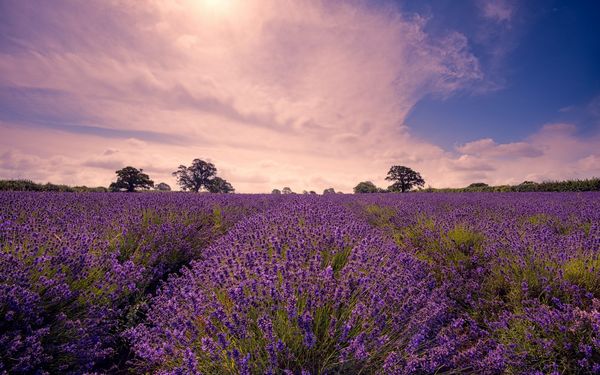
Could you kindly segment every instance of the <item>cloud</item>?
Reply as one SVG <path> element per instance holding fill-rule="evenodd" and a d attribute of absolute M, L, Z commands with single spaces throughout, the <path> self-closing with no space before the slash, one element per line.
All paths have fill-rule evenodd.
<path fill-rule="evenodd" d="M 576 109 L 576 107 L 571 105 L 572 106 L 567 106 L 563 107 L 558 110 L 561 113 L 566 113 L 571 112 Z"/>
<path fill-rule="evenodd" d="M 88 179 L 77 183 L 108 184 L 111 170 L 122 162 L 155 170 L 158 178 L 173 183 L 169 174 L 161 172 L 197 157 L 212 157 L 222 171 L 244 171 L 232 173 L 231 180 L 238 191 L 268 191 L 273 180 L 290 180 L 293 188 L 299 191 L 316 182 L 320 190 L 336 180 L 341 188 L 348 189 L 356 178 L 378 169 L 383 173 L 395 149 L 406 149 L 412 160 L 425 160 L 436 147 L 411 137 L 402 122 L 413 105 L 426 95 L 450 95 L 483 79 L 477 59 L 470 53 L 468 39 L 455 31 L 435 38 L 425 32 L 426 18 L 405 15 L 394 7 L 369 7 L 363 2 L 261 1 L 230 0 L 227 7 L 215 8 L 205 1 L 176 0 L 129 3 L 92 1 L 85 4 L 66 2 L 38 5 L 26 1 L 14 3 L 0 19 L 6 47 L 0 50 L 0 86 L 4 99 L 0 119 L 14 138 L 10 148 L 28 155 L 60 155 L 88 172 L 84 175 L 54 173 L 57 182 L 73 182 L 74 177 Z M 35 150 L 25 134 L 49 137 L 62 148 Z M 64 139 L 70 139 L 82 147 L 65 147 Z M 121 150 L 115 155 L 102 155 L 108 148 Z M 274 165 L 260 167 L 265 160 L 276 160 Z M 328 175 L 328 181 L 317 180 L 322 175 Z M 139 140 L 139 144 L 131 145 L 129 139 Z"/>
<path fill-rule="evenodd" d="M 548 136 L 553 135 L 569 135 L 574 133 L 577 129 L 576 125 L 568 123 L 550 123 L 543 126 L 541 130 L 540 135 Z"/>
<path fill-rule="evenodd" d="M 61 176 L 74 174 L 75 164 L 71 163 L 67 159 L 60 155 L 56 155 L 48 158 L 42 158 L 36 155 L 28 154 L 13 150 L 8 150 L 0 155 L 0 174 L 6 178 L 19 179 L 30 179 L 36 181 L 47 182 L 52 180 L 56 175 L 56 171 L 60 170 Z"/>
<path fill-rule="evenodd" d="M 467 143 L 461 146 L 457 147 L 457 151 L 464 154 L 480 156 L 484 156 L 502 158 L 528 158 L 537 157 L 543 155 L 543 151 L 526 142 L 518 142 L 502 144 L 498 144 L 490 138 L 487 138 Z"/>
<path fill-rule="evenodd" d="M 595 120 L 599 123 L 600 123 L 600 95 L 594 97 L 588 104 L 586 109 Z"/>
<path fill-rule="evenodd" d="M 505 0 L 482 0 L 478 2 L 478 4 L 481 12 L 484 17 L 492 20 L 499 23 L 509 23 L 514 15 L 514 7 L 509 1 Z"/>
<path fill-rule="evenodd" d="M 483 84 L 476 86 L 475 91 L 481 93 L 487 93 L 501 90 L 508 87 L 510 83 L 506 73 L 510 55 L 519 47 L 523 39 L 530 30 L 531 24 L 527 19 L 527 7 L 523 3 L 512 0 L 474 0 L 476 13 L 480 16 L 470 20 L 465 26 L 473 29 L 468 35 L 474 48 L 478 51 L 477 55 L 484 69 L 485 77 Z"/>
<path fill-rule="evenodd" d="M 520 183 L 525 180 L 541 181 L 548 180 L 560 180 L 572 178 L 587 178 L 600 175 L 600 154 L 598 146 L 600 142 L 600 135 L 583 138 L 577 136 L 577 128 L 574 124 L 564 123 L 553 123 L 542 126 L 540 130 L 519 142 L 500 144 L 489 138 L 485 138 L 462 145 L 455 149 L 460 155 L 447 161 L 449 167 L 455 170 L 474 171 L 480 172 L 476 179 L 493 184 Z M 455 176 L 456 186 L 460 186 L 458 181 L 463 180 L 462 185 L 466 185 L 466 181 L 470 176 Z"/>
<path fill-rule="evenodd" d="M 579 169 L 585 172 L 589 172 L 598 173 L 600 170 L 600 152 L 596 154 L 589 155 L 578 160 L 577 163 L 578 169 Z"/>
<path fill-rule="evenodd" d="M 0 177 L 27 177 L 69 184 L 108 185 L 114 178 L 114 170 L 128 164 L 146 170 L 154 180 L 176 185 L 170 171 L 197 158 L 210 159 L 239 192 L 268 192 L 274 187 L 290 186 L 295 191 L 333 188 L 349 192 L 358 181 L 369 180 L 386 187 L 384 178 L 390 165 L 408 165 L 422 172 L 428 183 L 437 186 L 463 184 L 473 178 L 498 181 L 572 170 L 577 175 L 596 173 L 595 139 L 579 140 L 570 125 L 549 125 L 525 140 L 503 144 L 483 138 L 449 151 L 413 135 L 403 121 L 413 106 L 425 96 L 447 96 L 476 89 L 485 79 L 478 58 L 471 53 L 470 40 L 456 31 L 428 35 L 427 18 L 404 14 L 391 3 L 373 8 L 367 1 L 327 2 L 280 0 L 228 0 L 228 5 L 216 8 L 203 0 L 176 0 L 128 2 L 117 0 L 80 2 L 57 1 L 50 4 L 25 1 L 13 2 L 0 16 L 0 147 L 3 151 Z M 482 4 L 482 13 L 501 23 L 509 22 L 514 13 L 501 7 Z"/>
<path fill-rule="evenodd" d="M 12 151 L 8 151 L 0 155 L 0 168 L 6 170 L 17 170 L 15 171 L 24 170 L 30 170 L 34 168 L 40 161 L 40 159 L 33 156 L 26 156 L 18 154 Z"/>
<path fill-rule="evenodd" d="M 462 155 L 451 162 L 452 166 L 455 170 L 462 171 L 493 171 L 497 169 L 490 164 L 482 160 L 472 156 L 468 155 Z"/>
<path fill-rule="evenodd" d="M 110 158 L 93 158 L 83 162 L 81 165 L 84 167 L 89 167 L 103 169 L 107 169 L 113 171 L 123 168 L 127 164 L 122 159 Z"/>

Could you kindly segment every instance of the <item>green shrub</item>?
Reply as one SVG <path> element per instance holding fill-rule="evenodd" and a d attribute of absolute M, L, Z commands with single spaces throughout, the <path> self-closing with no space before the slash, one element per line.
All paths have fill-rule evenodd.
<path fill-rule="evenodd" d="M 564 264 L 563 271 L 564 279 L 573 284 L 577 285 L 595 295 L 595 297 L 600 298 L 600 261 L 599 257 L 585 256 L 582 255 L 571 259 Z"/>

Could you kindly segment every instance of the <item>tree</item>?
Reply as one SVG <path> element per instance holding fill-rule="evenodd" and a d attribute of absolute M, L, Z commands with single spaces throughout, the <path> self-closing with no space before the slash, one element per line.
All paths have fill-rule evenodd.
<path fill-rule="evenodd" d="M 315 195 L 318 194 L 314 191 L 312 190 L 308 193 L 311 195 Z"/>
<path fill-rule="evenodd" d="M 214 193 L 233 193 L 235 190 L 230 183 L 225 180 L 217 176 L 210 180 L 209 181 L 208 185 L 206 186 L 209 192 Z"/>
<path fill-rule="evenodd" d="M 293 194 L 293 191 L 288 187 L 284 187 L 282 190 L 282 194 Z"/>
<path fill-rule="evenodd" d="M 330 194 L 334 194 L 336 193 L 334 189 L 335 188 L 328 188 L 323 191 L 323 195 Z"/>
<path fill-rule="evenodd" d="M 485 183 L 481 182 L 475 182 L 477 183 L 472 183 L 466 188 L 478 188 L 489 187 L 489 185 Z"/>
<path fill-rule="evenodd" d="M 370 181 L 363 181 L 365 182 L 361 182 L 355 187 L 354 188 L 354 193 L 375 193 L 379 192 L 379 190 L 376 186 L 375 184 Z"/>
<path fill-rule="evenodd" d="M 395 181 L 392 185 L 387 188 L 391 191 L 396 191 L 405 192 L 410 190 L 416 186 L 424 186 L 425 182 L 419 173 L 415 171 L 410 168 L 403 166 L 392 166 L 389 171 L 386 180 Z"/>
<path fill-rule="evenodd" d="M 147 174 L 143 173 L 143 169 L 137 169 L 130 166 L 126 167 L 116 171 L 117 177 L 117 181 L 110 184 L 110 191 L 121 191 L 134 192 L 137 188 L 144 189 L 148 189 L 153 187 L 154 183 Z"/>
<path fill-rule="evenodd" d="M 179 166 L 177 171 L 173 172 L 172 175 L 176 177 L 178 183 L 184 191 L 191 190 L 189 191 L 197 192 L 203 187 L 207 189 L 211 183 L 211 179 L 216 175 L 217 170 L 214 164 L 198 159 L 194 159 L 191 166 L 187 167 L 183 165 Z"/>
<path fill-rule="evenodd" d="M 161 182 L 155 186 L 155 189 L 159 191 L 171 191 L 171 186 L 163 182 Z"/>
<path fill-rule="evenodd" d="M 272 194 L 280 195 L 282 192 L 278 189 L 273 189 L 271 193 Z"/>

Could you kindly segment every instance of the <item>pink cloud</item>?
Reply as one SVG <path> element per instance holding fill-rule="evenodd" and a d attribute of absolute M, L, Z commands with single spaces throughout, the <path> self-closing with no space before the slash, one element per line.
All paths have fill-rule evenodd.
<path fill-rule="evenodd" d="M 588 178 L 594 176 L 600 176 L 600 156 L 598 152 L 599 136 L 584 138 L 577 137 L 576 128 L 574 124 L 557 123 L 544 125 L 538 132 L 533 134 L 522 141 L 504 144 L 499 144 L 488 138 L 482 139 L 457 147 L 458 157 L 449 161 L 452 168 L 461 169 L 461 163 L 468 166 L 491 166 L 490 170 L 472 168 L 484 172 L 477 177 L 487 182 L 495 184 L 519 183 L 525 180 L 543 181 L 549 179 Z M 460 180 L 459 176 L 455 181 Z"/>
<path fill-rule="evenodd" d="M 457 151 L 464 154 L 493 157 L 504 158 L 540 157 L 544 152 L 528 142 L 518 142 L 502 144 L 498 144 L 490 138 L 487 138 L 467 143 L 461 146 L 457 147 Z"/>
<path fill-rule="evenodd" d="M 455 31 L 438 40 L 425 33 L 426 19 L 404 16 L 396 8 L 374 9 L 355 3 L 324 3 L 305 1 L 230 1 L 220 8 L 200 0 L 155 2 L 74 4 L 30 7 L 25 4 L 15 8 L 13 18 L 24 25 L 27 19 L 43 19 L 46 27 L 17 29 L 16 33 L 27 47 L 21 54 L 0 54 L 1 84 L 17 87 L 34 87 L 66 93 L 64 98 L 50 106 L 57 116 L 78 113 L 87 125 L 117 130 L 124 134 L 173 134 L 185 140 L 176 144 L 144 141 L 138 136 L 136 141 L 85 134 L 69 134 L 69 129 L 47 130 L 37 128 L 35 137 L 47 137 L 54 147 L 31 148 L 31 131 L 15 124 L 3 124 L 12 137 L 10 149 L 42 158 L 58 154 L 81 168 L 81 173 L 62 175 L 59 168 L 52 176 L 57 182 L 107 184 L 113 178 L 110 170 L 121 163 L 143 166 L 157 174 L 156 179 L 174 182 L 167 170 L 196 157 L 211 157 L 240 191 L 269 191 L 276 180 L 291 180 L 292 189 L 301 190 L 327 176 L 327 181 L 338 181 L 336 187 L 349 190 L 358 177 L 376 171 L 384 175 L 394 150 L 407 148 L 412 160 L 424 160 L 440 148 L 412 138 L 403 125 L 404 118 L 417 101 L 427 94 L 446 95 L 482 79 L 477 59 L 469 52 L 467 39 Z M 119 149 L 118 155 L 102 155 L 108 149 Z M 276 160 L 276 164 L 264 167 L 264 160 Z M 67 139 L 77 146 L 69 148 Z"/>
<path fill-rule="evenodd" d="M 462 155 L 453 161 L 452 159 L 452 166 L 455 170 L 462 171 L 492 171 L 497 169 L 484 160 L 468 155 Z"/>

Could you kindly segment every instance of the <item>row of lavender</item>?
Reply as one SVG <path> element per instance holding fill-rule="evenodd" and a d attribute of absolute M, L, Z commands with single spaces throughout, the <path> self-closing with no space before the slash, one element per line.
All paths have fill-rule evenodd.
<path fill-rule="evenodd" d="M 128 357 L 128 343 L 122 339 L 122 332 L 142 320 L 146 303 L 162 279 L 195 259 L 201 258 L 203 249 L 239 220 L 265 210 L 276 203 L 273 199 L 244 196 L 197 196 L 181 194 L 85 194 L 2 192 L 0 198 L 0 373 L 81 373 L 95 368 L 113 372 L 116 366 L 123 367 Z"/>
<path fill-rule="evenodd" d="M 131 196 L 84 195 L 78 196 L 10 194 L 0 196 L 2 252 L 0 262 L 0 360 L 7 371 L 77 372 L 129 367 L 135 372 L 208 374 L 439 373 L 450 372 L 479 373 L 600 373 L 600 194 L 490 194 L 457 195 L 285 196 L 214 196 L 138 194 Z M 134 355 L 118 358 L 130 346 Z"/>
<path fill-rule="evenodd" d="M 351 206 L 375 227 L 379 228 L 404 250 L 428 264 L 433 276 L 466 318 L 476 322 L 478 328 L 485 332 L 485 340 L 492 343 L 495 368 L 487 367 L 476 372 L 541 373 L 600 373 L 600 193 L 569 194 L 537 193 L 499 195 L 482 193 L 438 196 L 369 197 L 353 201 Z"/>

